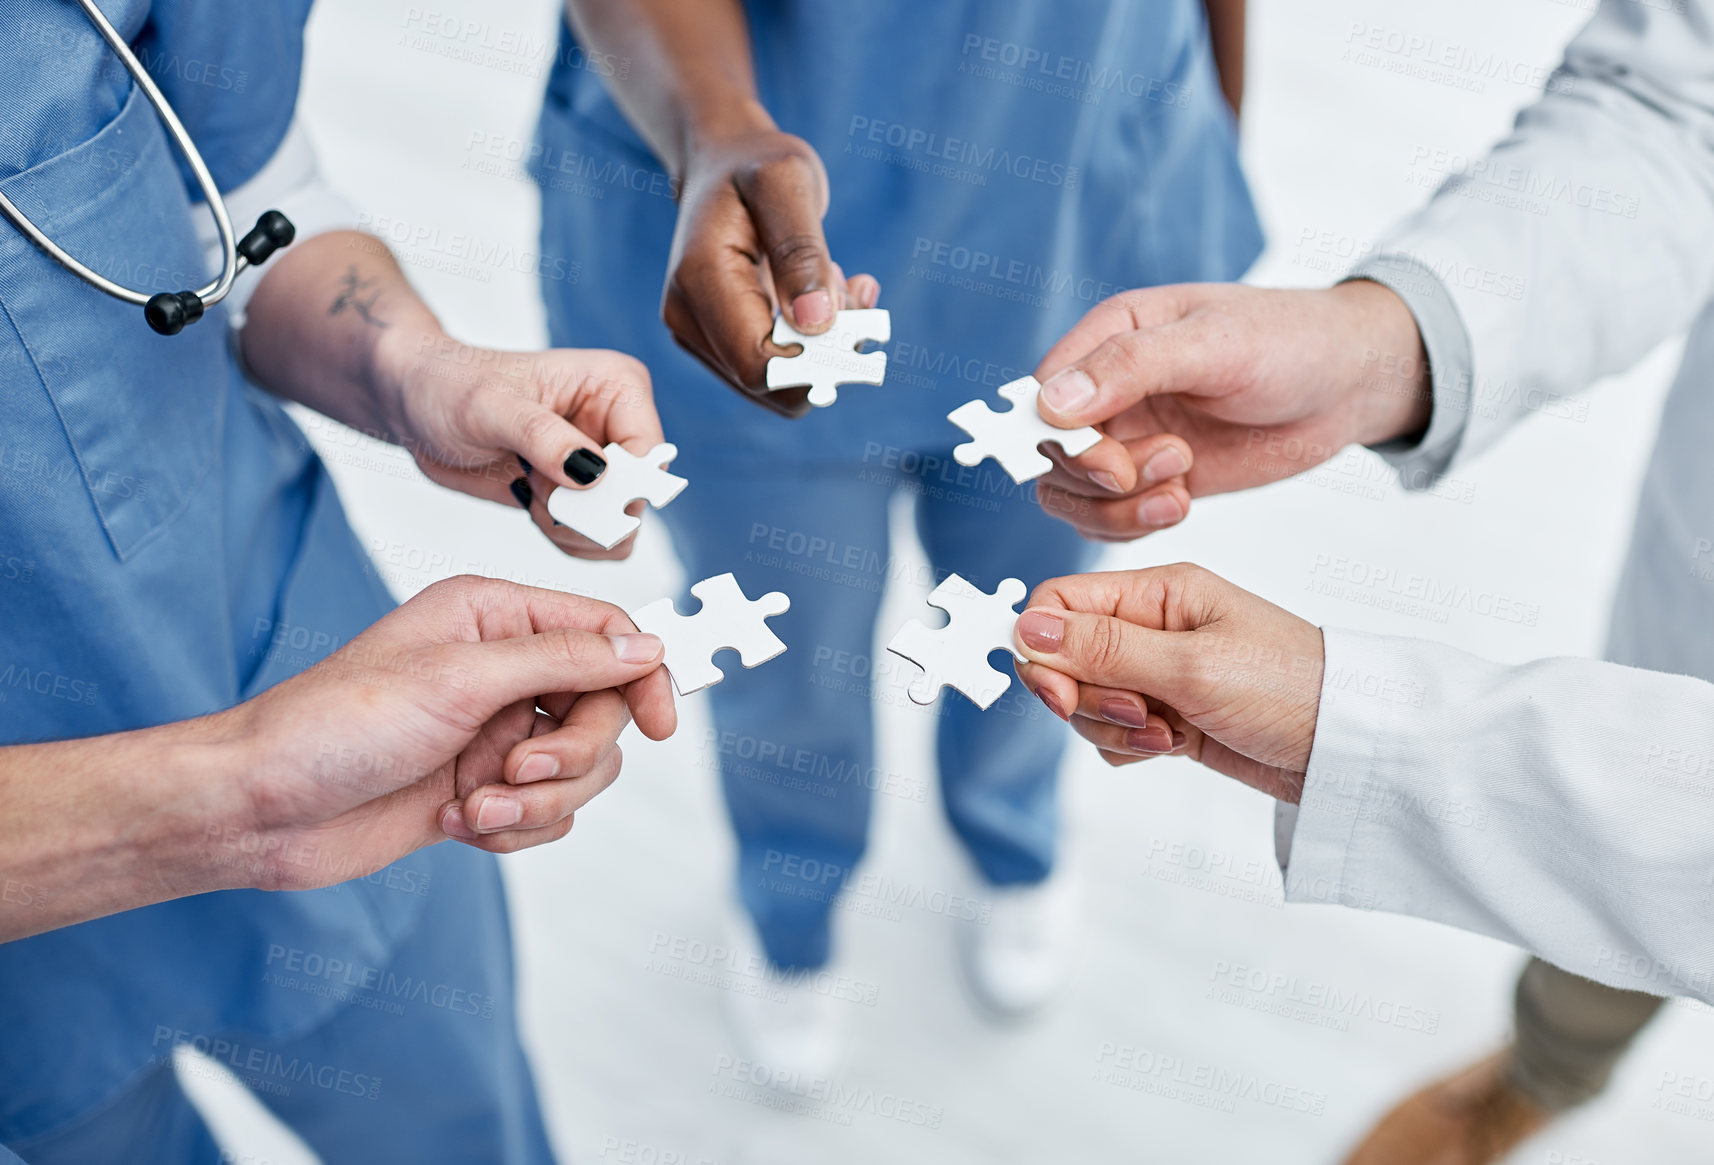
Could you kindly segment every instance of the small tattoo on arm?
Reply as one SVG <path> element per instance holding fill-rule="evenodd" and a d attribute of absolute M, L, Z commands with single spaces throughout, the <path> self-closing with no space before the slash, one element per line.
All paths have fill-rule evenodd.
<path fill-rule="evenodd" d="M 338 316 L 349 308 L 354 311 L 367 323 L 382 329 L 391 326 L 375 314 L 375 308 L 383 293 L 379 288 L 380 278 L 361 279 L 357 266 L 353 263 L 341 278 L 341 291 L 329 309 L 329 316 Z"/>

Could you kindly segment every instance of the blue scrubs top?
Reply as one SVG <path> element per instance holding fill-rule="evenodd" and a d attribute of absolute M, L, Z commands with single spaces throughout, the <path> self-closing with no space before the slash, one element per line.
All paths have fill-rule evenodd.
<path fill-rule="evenodd" d="M 94 735 L 178 720 L 225 708 L 304 668 L 358 633 L 392 606 L 349 529 L 329 477 L 276 401 L 244 381 L 230 353 L 223 309 L 173 339 L 149 332 L 140 313 L 81 284 L 8 226 L 0 226 L 0 741 L 12 743 Z M 311 1029 L 342 1005 L 337 998 L 265 986 L 270 950 L 301 948 L 382 965 L 396 937 L 408 932 L 424 901 L 395 873 L 310 893 L 231 892 L 184 899 L 0 946 L 0 1141 L 20 1141 L 63 1125 L 103 1102 L 176 1041 L 236 1028 L 280 1039 Z M 209 276 L 196 238 L 192 186 L 153 111 L 76 6 L 63 0 L 11 0 L 0 56 L 0 188 L 67 250 L 101 272 L 139 290 L 201 285 Z M 223 188 L 251 178 L 283 139 L 296 99 L 307 0 L 234 5 L 225 0 L 104 0 L 103 6 L 175 105 Z M 8 887 L 8 903 L 57 892 L 47 887 Z M 215 850 L 245 861 L 244 839 L 215 839 Z M 427 851 L 401 865 L 422 872 Z"/>
<path fill-rule="evenodd" d="M 530 166 L 544 197 L 543 253 L 580 263 L 581 278 L 544 282 L 558 338 L 623 348 L 653 369 L 670 439 L 732 454 L 805 461 L 859 461 L 879 448 L 943 448 L 967 438 L 944 418 L 957 405 L 1033 369 L 1054 341 L 1102 298 L 1141 285 L 1237 278 L 1257 256 L 1263 240 L 1236 157 L 1233 119 L 1218 88 L 1201 0 L 747 0 L 759 96 L 782 128 L 811 142 L 827 164 L 833 197 L 825 225 L 833 256 L 849 274 L 874 273 L 893 319 L 887 385 L 843 390 L 837 405 L 796 421 L 777 419 L 717 383 L 675 347 L 657 315 L 675 214 L 675 189 L 607 93 L 604 80 L 634 66 L 626 60 L 584 51 L 567 31 L 554 65 Z"/>

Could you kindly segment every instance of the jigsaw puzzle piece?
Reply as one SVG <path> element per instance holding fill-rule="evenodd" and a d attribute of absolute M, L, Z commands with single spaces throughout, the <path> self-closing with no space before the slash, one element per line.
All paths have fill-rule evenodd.
<path fill-rule="evenodd" d="M 766 624 L 765 619 L 786 612 L 790 606 L 789 596 L 775 590 L 751 601 L 743 593 L 734 575 L 728 573 L 702 580 L 689 589 L 702 604 L 695 615 L 679 615 L 672 598 L 662 598 L 630 613 L 639 630 L 660 637 L 664 646 L 664 662 L 678 695 L 689 695 L 722 681 L 725 673 L 712 662 L 712 656 L 721 650 L 736 649 L 745 668 L 753 668 L 784 653 L 788 649 Z"/>
<path fill-rule="evenodd" d="M 950 620 L 944 628 L 930 628 L 915 619 L 902 628 L 887 645 L 887 650 L 922 669 L 909 688 L 910 699 L 921 706 L 933 703 L 943 685 L 953 687 L 986 710 L 1010 687 L 1011 677 L 988 663 L 988 655 L 995 650 L 1012 651 L 1016 606 L 1028 593 L 1023 581 L 1013 578 L 1002 580 L 994 594 L 986 593 L 954 573 L 933 590 L 927 603 L 946 612 Z"/>
<path fill-rule="evenodd" d="M 818 409 L 836 403 L 838 385 L 859 383 L 877 386 L 883 384 L 887 358 L 884 352 L 861 353 L 859 349 L 866 342 L 884 344 L 890 340 L 890 313 L 883 308 L 839 310 L 832 328 L 822 335 L 806 336 L 798 332 L 783 316 L 776 318 L 771 339 L 779 346 L 803 345 L 802 353 L 794 357 L 776 356 L 768 360 L 766 386 L 770 390 L 809 387 L 808 402 Z"/>
<path fill-rule="evenodd" d="M 1070 456 L 1077 457 L 1098 443 L 1102 435 L 1091 426 L 1068 430 L 1055 427 L 1041 417 L 1038 406 L 1041 384 L 1031 375 L 1000 386 L 998 393 L 1013 406 L 1006 412 L 997 412 L 981 399 L 968 402 L 949 413 L 948 418 L 974 439 L 954 448 L 954 459 L 963 466 L 974 467 L 987 458 L 995 458 L 1018 485 L 1039 477 L 1053 468 L 1053 462 L 1036 447 L 1045 442 L 1057 443 Z"/>
<path fill-rule="evenodd" d="M 657 510 L 670 503 L 689 482 L 664 470 L 677 455 L 677 447 L 669 442 L 657 445 L 644 456 L 635 456 L 616 443 L 610 443 L 603 450 L 608 469 L 587 489 L 556 488 L 545 503 L 551 517 L 605 549 L 611 549 L 640 529 L 641 519 L 625 512 L 630 503 L 641 499 Z"/>

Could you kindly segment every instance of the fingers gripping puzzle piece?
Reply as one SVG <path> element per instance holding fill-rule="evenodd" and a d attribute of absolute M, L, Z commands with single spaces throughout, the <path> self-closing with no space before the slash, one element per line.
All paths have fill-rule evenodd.
<path fill-rule="evenodd" d="M 1006 412 L 996 412 L 982 399 L 970 401 L 948 414 L 948 418 L 975 439 L 954 448 L 954 458 L 961 466 L 972 467 L 992 456 L 1019 485 L 1051 470 L 1053 462 L 1036 448 L 1043 442 L 1057 442 L 1072 458 L 1083 454 L 1099 442 L 1101 436 L 1092 426 L 1069 430 L 1055 427 L 1042 418 L 1037 405 L 1041 385 L 1032 375 L 1002 385 L 997 392 L 1013 406 Z"/>
<path fill-rule="evenodd" d="M 995 594 L 989 595 L 954 573 L 935 588 L 927 602 L 947 612 L 950 621 L 944 628 L 930 628 L 913 619 L 888 642 L 888 650 L 923 669 L 908 691 L 911 699 L 922 706 L 934 702 L 942 686 L 953 686 L 985 710 L 1009 688 L 1011 677 L 988 664 L 988 655 L 995 650 L 1012 650 L 1014 625 L 1017 618 L 1016 604 L 1025 597 L 1027 589 L 1022 581 L 1009 577 L 1000 583 Z"/>
<path fill-rule="evenodd" d="M 631 501 L 645 500 L 656 509 L 666 506 L 689 482 L 664 470 L 677 455 L 677 447 L 670 443 L 659 444 L 642 457 L 635 456 L 614 442 L 604 448 L 608 469 L 587 489 L 556 488 L 547 499 L 547 510 L 552 518 L 608 550 L 639 530 L 641 519 L 625 512 Z"/>
<path fill-rule="evenodd" d="M 859 383 L 878 386 L 883 383 L 887 358 L 884 352 L 861 353 L 859 349 L 866 342 L 884 344 L 890 340 L 890 316 L 888 310 L 871 308 L 838 311 L 832 329 L 820 335 L 806 336 L 798 332 L 783 316 L 777 317 L 771 339 L 780 346 L 803 345 L 802 354 L 793 357 L 777 356 L 767 361 L 766 386 L 771 390 L 809 386 L 808 400 L 813 407 L 826 407 L 836 402 L 838 385 Z"/>
<path fill-rule="evenodd" d="M 754 601 L 746 598 L 732 573 L 707 578 L 691 587 L 691 594 L 701 601 L 701 609 L 691 616 L 680 615 L 671 598 L 662 598 L 631 613 L 638 630 L 659 636 L 665 647 L 664 661 L 678 695 L 688 695 L 720 682 L 725 675 L 711 660 L 716 651 L 736 649 L 745 668 L 753 668 L 784 653 L 788 648 L 768 627 L 765 619 L 788 611 L 790 598 L 782 592 L 771 592 Z"/>

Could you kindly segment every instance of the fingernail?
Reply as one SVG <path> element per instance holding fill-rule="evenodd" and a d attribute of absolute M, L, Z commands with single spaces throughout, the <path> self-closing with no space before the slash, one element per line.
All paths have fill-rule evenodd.
<path fill-rule="evenodd" d="M 877 280 L 870 288 L 864 299 L 864 306 L 867 308 L 873 308 L 878 301 L 881 290 Z"/>
<path fill-rule="evenodd" d="M 604 457 L 590 449 L 578 448 L 567 456 L 563 465 L 565 474 L 579 485 L 590 485 L 606 470 L 607 463 Z"/>
<path fill-rule="evenodd" d="M 1056 411 L 1063 414 L 1075 413 L 1094 399 L 1096 388 L 1089 376 L 1080 370 L 1068 369 L 1050 378 L 1042 388 L 1041 397 Z"/>
<path fill-rule="evenodd" d="M 1038 699 L 1047 707 L 1050 712 L 1063 721 L 1067 719 L 1065 712 L 1055 697 L 1047 691 L 1038 688 L 1032 690 Z"/>
<path fill-rule="evenodd" d="M 1183 455 L 1176 447 L 1169 447 L 1158 452 L 1147 461 L 1142 469 L 1143 480 L 1153 483 L 1169 480 L 1185 473 L 1189 468 Z"/>
<path fill-rule="evenodd" d="M 526 478 L 518 478 L 510 483 L 509 489 L 521 508 L 529 509 L 533 501 L 533 490 Z"/>
<path fill-rule="evenodd" d="M 1149 728 L 1133 729 L 1126 734 L 1125 740 L 1127 748 L 1135 751 L 1155 753 L 1165 753 L 1172 749 L 1172 739 L 1169 730 L 1159 726 Z"/>
<path fill-rule="evenodd" d="M 834 310 L 831 294 L 825 290 L 816 290 L 801 294 L 792 303 L 793 320 L 800 327 L 816 327 L 832 318 Z"/>
<path fill-rule="evenodd" d="M 1138 519 L 1144 526 L 1163 527 L 1175 524 L 1184 518 L 1184 511 L 1177 498 L 1170 494 L 1164 494 L 1151 497 L 1143 501 L 1138 508 Z"/>
<path fill-rule="evenodd" d="M 1119 482 L 1115 475 L 1108 471 L 1102 470 L 1090 471 L 1089 479 L 1102 488 L 1114 493 L 1119 493 L 1123 492 Z"/>
<path fill-rule="evenodd" d="M 610 636 L 616 656 L 622 663 L 637 664 L 650 662 L 658 658 L 662 651 L 661 641 L 656 635 L 640 633 Z"/>
<path fill-rule="evenodd" d="M 1028 610 L 1019 617 L 1016 625 L 1019 636 L 1027 646 L 1044 653 L 1053 653 L 1058 651 L 1063 641 L 1064 630 L 1063 621 L 1059 616 L 1040 610 Z"/>
<path fill-rule="evenodd" d="M 461 807 L 456 804 L 450 804 L 443 809 L 440 823 L 443 832 L 449 836 L 464 839 L 473 839 L 478 835 L 465 823 Z"/>
<path fill-rule="evenodd" d="M 1178 730 L 1172 730 L 1172 749 L 1178 749 L 1184 747 L 1187 743 L 1188 739 L 1186 734 Z"/>
<path fill-rule="evenodd" d="M 1144 728 L 1147 724 L 1147 712 L 1132 701 L 1119 698 L 1108 698 L 1100 701 L 1098 705 L 1098 711 L 1102 718 L 1114 724 L 1135 728 Z"/>
<path fill-rule="evenodd" d="M 520 765 L 515 778 L 516 783 L 526 783 L 554 778 L 560 771 L 560 763 L 554 756 L 544 753 L 534 753 L 527 757 Z"/>
<path fill-rule="evenodd" d="M 526 474 L 533 472 L 533 468 L 528 460 L 521 455 L 516 455 L 517 462 L 522 468 Z"/>
<path fill-rule="evenodd" d="M 485 799 L 479 808 L 477 818 L 477 829 L 484 832 L 511 827 L 519 823 L 522 819 L 523 809 L 521 802 L 515 798 L 504 795 L 492 795 Z"/>

